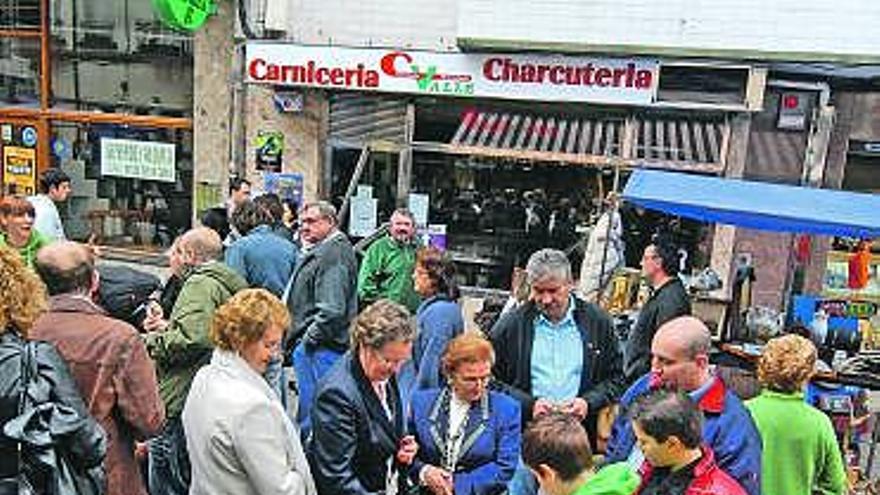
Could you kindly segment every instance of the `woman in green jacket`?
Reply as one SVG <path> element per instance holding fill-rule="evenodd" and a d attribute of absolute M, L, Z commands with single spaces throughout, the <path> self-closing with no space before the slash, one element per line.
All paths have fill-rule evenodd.
<path fill-rule="evenodd" d="M 6 196 L 0 202 L 0 245 L 10 247 L 18 252 L 27 266 L 33 269 L 37 251 L 52 241 L 33 228 L 35 216 L 35 211 L 33 205 L 25 199 L 19 196 Z"/>
<path fill-rule="evenodd" d="M 758 366 L 758 377 L 764 388 L 761 395 L 745 403 L 759 430 L 763 445 L 761 489 L 763 495 L 810 495 L 815 492 L 827 495 L 841 495 L 847 493 L 847 484 L 842 457 L 830 420 L 825 414 L 804 402 L 803 391 L 814 372 L 817 355 L 816 347 L 808 339 L 795 335 L 787 335 L 772 340 L 766 345 Z"/>

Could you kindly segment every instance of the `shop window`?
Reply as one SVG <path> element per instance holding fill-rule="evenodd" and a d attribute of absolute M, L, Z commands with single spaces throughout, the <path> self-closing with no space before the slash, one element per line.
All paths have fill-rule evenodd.
<path fill-rule="evenodd" d="M 399 159 L 399 155 L 395 153 L 377 152 L 371 152 L 358 184 L 368 187 L 367 192 L 376 200 L 376 223 L 377 227 L 388 219 L 396 206 L 396 190 Z M 361 149 L 347 148 L 335 148 L 333 152 L 332 165 L 331 200 L 338 209 L 341 205 L 361 154 Z"/>
<path fill-rule="evenodd" d="M 52 127 L 53 161 L 72 177 L 72 194 L 62 209 L 62 218 L 69 237 L 81 240 L 92 238 L 100 244 L 154 251 L 168 247 L 174 238 L 189 228 L 192 211 L 193 170 L 192 163 L 192 132 L 183 130 L 138 128 L 112 125 L 89 126 L 56 122 Z"/>
<path fill-rule="evenodd" d="M 0 102 L 10 105 L 33 106 L 39 106 L 40 56 L 39 40 L 30 38 L 0 38 Z"/>
<path fill-rule="evenodd" d="M 40 0 L 0 0 L 0 28 L 5 29 L 26 29 L 39 28 L 40 24 Z"/>
<path fill-rule="evenodd" d="M 730 68 L 724 67 L 694 66 L 666 64 L 661 66 L 658 93 L 658 102 L 681 102 L 715 104 L 742 104 L 745 98 L 749 72 L 748 68 L 736 67 Z"/>
<path fill-rule="evenodd" d="M 57 106 L 83 110 L 99 109 L 110 112 L 158 115 L 166 115 L 171 112 L 191 113 L 193 87 L 192 36 L 174 32 L 163 27 L 156 18 L 150 3 L 127 0 L 108 2 L 100 0 L 67 0 L 55 3 L 52 14 L 53 103 Z"/>

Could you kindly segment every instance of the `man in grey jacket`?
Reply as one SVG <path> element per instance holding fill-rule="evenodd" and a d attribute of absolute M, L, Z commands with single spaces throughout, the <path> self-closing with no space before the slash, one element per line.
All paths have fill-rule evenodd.
<path fill-rule="evenodd" d="M 292 331 L 287 337 L 287 349 L 295 345 L 292 358 L 299 391 L 299 403 L 297 415 L 303 438 L 307 438 L 310 431 L 309 412 L 318 380 L 328 372 L 333 365 L 349 347 L 349 326 L 357 311 L 357 262 L 352 245 L 343 233 L 339 231 L 335 208 L 328 202 L 318 201 L 305 204 L 302 209 L 300 234 L 304 244 L 304 250 L 298 261 L 288 286 L 286 301 L 292 317 Z"/>

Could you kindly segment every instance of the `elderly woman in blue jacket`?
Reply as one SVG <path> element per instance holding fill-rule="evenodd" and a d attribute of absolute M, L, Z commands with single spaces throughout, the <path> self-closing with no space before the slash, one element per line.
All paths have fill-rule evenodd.
<path fill-rule="evenodd" d="M 420 486 L 422 493 L 436 495 L 470 494 L 481 495 L 494 495 L 503 493 L 517 466 L 521 443 L 520 412 L 518 402 L 500 393 L 488 390 L 494 358 L 494 352 L 490 342 L 478 334 L 466 333 L 451 340 L 442 357 L 442 369 L 448 380 L 444 388 L 416 391 L 412 398 L 409 431 L 415 436 L 420 448 L 410 470 L 410 479 Z"/>

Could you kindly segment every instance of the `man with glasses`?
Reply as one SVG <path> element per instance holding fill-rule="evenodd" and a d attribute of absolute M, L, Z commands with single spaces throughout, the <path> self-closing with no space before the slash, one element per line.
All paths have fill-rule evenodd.
<path fill-rule="evenodd" d="M 651 295 L 640 310 L 637 322 L 629 336 L 624 355 L 624 371 L 629 385 L 649 371 L 651 366 L 651 342 L 658 328 L 667 321 L 677 317 L 691 314 L 691 305 L 686 289 L 677 275 L 679 266 L 679 253 L 674 246 L 662 240 L 655 240 L 652 244 L 646 247 L 641 262 L 642 272 L 652 289 Z"/>
<path fill-rule="evenodd" d="M 286 349 L 294 348 L 292 358 L 299 391 L 299 404 L 297 415 L 303 437 L 307 439 L 310 429 L 309 414 L 318 380 L 323 377 L 349 346 L 349 326 L 357 311 L 357 262 L 352 245 L 346 237 L 337 227 L 336 209 L 328 202 L 318 201 L 304 204 L 300 217 L 301 224 L 300 233 L 304 246 L 287 287 L 284 298 L 291 312 L 292 330 L 286 337 Z"/>
<path fill-rule="evenodd" d="M 654 337 L 651 348 L 652 358 L 651 372 L 638 379 L 626 392 L 620 400 L 621 412 L 614 423 L 606 454 L 607 462 L 628 461 L 635 469 L 642 465 L 645 456 L 636 445 L 636 439 L 629 417 L 633 404 L 653 391 L 663 388 L 687 393 L 705 416 L 702 432 L 702 442 L 713 449 L 718 466 L 737 480 L 750 495 L 760 495 L 761 452 L 762 444 L 757 429 L 743 403 L 713 372 L 709 365 L 711 338 L 706 325 L 694 317 L 685 316 L 673 319 L 661 326 Z"/>

